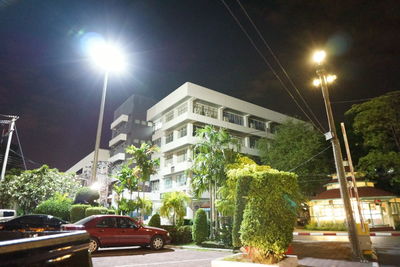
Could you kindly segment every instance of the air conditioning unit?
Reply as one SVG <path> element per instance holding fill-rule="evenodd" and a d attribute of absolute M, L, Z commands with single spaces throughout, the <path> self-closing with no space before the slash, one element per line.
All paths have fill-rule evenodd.
<path fill-rule="evenodd" d="M 171 173 L 175 172 L 175 166 L 171 166 Z"/>
<path fill-rule="evenodd" d="M 229 118 L 228 117 L 224 117 L 223 120 L 227 122 L 229 122 Z"/>
<path fill-rule="evenodd" d="M 255 128 L 255 123 L 250 123 L 250 128 Z"/>

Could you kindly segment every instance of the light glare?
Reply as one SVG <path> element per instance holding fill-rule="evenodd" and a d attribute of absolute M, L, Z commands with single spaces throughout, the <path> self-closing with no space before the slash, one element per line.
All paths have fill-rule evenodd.
<path fill-rule="evenodd" d="M 313 85 L 316 87 L 318 87 L 320 84 L 320 80 L 318 79 L 314 79 L 313 81 Z"/>
<path fill-rule="evenodd" d="M 326 77 L 328 83 L 331 83 L 336 80 L 337 76 L 335 75 L 328 75 L 327 78 Z"/>
<path fill-rule="evenodd" d="M 89 187 L 93 190 L 97 190 L 96 191 L 100 189 L 101 186 L 99 182 L 95 182 Z"/>
<path fill-rule="evenodd" d="M 91 42 L 89 49 L 89 56 L 93 63 L 98 67 L 105 71 L 114 72 L 121 72 L 125 69 L 126 65 L 124 54 L 118 46 L 114 44 L 108 43 L 102 40 L 98 40 L 97 42 Z"/>
<path fill-rule="evenodd" d="M 313 55 L 313 61 L 319 64 L 321 64 L 322 60 L 323 62 L 326 56 L 326 52 L 322 50 L 318 51 L 316 51 Z"/>

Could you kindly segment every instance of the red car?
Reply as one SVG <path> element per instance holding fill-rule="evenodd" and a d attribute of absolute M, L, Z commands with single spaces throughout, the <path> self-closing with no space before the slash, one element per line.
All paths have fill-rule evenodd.
<path fill-rule="evenodd" d="M 171 241 L 170 234 L 165 230 L 160 228 L 145 226 L 142 225 L 130 217 L 126 216 L 110 215 L 92 215 L 72 224 L 66 224 L 61 226 L 61 230 L 86 230 L 90 235 L 89 252 L 95 252 L 100 247 L 107 247 L 130 246 L 136 245 L 144 247 L 149 246 L 154 250 L 158 250 L 163 248 L 165 244 L 169 244 Z"/>

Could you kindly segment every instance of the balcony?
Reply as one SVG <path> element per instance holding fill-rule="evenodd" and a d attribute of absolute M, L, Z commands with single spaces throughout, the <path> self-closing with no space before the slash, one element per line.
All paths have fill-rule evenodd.
<path fill-rule="evenodd" d="M 125 154 L 123 153 L 120 153 L 116 154 L 108 159 L 109 162 L 114 163 L 118 161 L 124 161 L 125 159 Z"/>
<path fill-rule="evenodd" d="M 129 119 L 128 115 L 123 114 L 121 115 L 117 118 L 117 119 L 112 122 L 110 128 L 111 130 L 115 129 L 118 125 L 124 122 L 128 122 L 128 117 Z"/>
<path fill-rule="evenodd" d="M 115 137 L 109 141 L 109 147 L 112 147 L 116 145 L 121 142 L 123 142 L 127 140 L 127 134 L 121 133 L 119 134 Z"/>

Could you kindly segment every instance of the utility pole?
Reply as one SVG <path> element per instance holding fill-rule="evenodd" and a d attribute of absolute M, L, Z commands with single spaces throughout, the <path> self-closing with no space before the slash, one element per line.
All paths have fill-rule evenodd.
<path fill-rule="evenodd" d="M 329 127 L 329 131 L 326 135 L 326 139 L 331 140 L 333 151 L 335 163 L 336 170 L 338 177 L 340 188 L 341 197 L 343 202 L 345 211 L 350 243 L 352 248 L 353 255 L 359 259 L 363 261 L 363 256 L 360 248 L 359 239 L 356 230 L 356 226 L 355 221 L 353 215 L 351 204 L 347 187 L 347 181 L 343 164 L 342 154 L 339 141 L 337 135 L 330 101 L 328 88 L 327 84 L 328 82 L 326 72 L 324 68 L 321 63 L 322 59 L 318 64 L 318 67 L 316 72 L 319 78 L 319 84 L 321 88 L 325 104 L 327 116 Z"/>
<path fill-rule="evenodd" d="M 15 121 L 20 117 L 16 116 L 8 116 L 11 117 L 11 120 L 6 122 L 10 124 L 7 144 L 3 160 L 3 164 L 0 179 L 1 182 L 4 178 L 7 164 L 9 152 L 12 138 L 13 131 L 15 130 Z"/>

